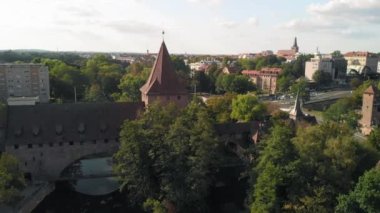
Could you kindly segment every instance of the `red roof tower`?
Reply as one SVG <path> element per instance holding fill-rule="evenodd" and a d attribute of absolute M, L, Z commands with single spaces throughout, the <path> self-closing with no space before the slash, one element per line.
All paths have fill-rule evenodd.
<path fill-rule="evenodd" d="M 149 77 L 147 81 L 140 89 L 142 96 L 142 101 L 145 102 L 146 106 L 155 101 L 158 101 L 162 103 L 174 102 L 180 106 L 186 106 L 188 102 L 188 93 L 185 85 L 180 79 L 176 73 L 166 46 L 164 41 L 162 43 L 158 55 Z"/>

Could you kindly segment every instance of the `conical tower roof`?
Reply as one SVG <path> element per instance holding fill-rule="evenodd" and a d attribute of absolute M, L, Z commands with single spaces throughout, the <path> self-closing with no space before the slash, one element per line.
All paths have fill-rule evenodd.
<path fill-rule="evenodd" d="M 376 88 L 372 85 L 371 85 L 363 92 L 366 94 L 375 94 L 376 92 Z"/>
<path fill-rule="evenodd" d="M 304 116 L 303 112 L 302 112 L 300 96 L 299 95 L 300 92 L 298 90 L 295 102 L 293 109 L 289 112 L 289 115 L 291 119 L 296 120 Z"/>
<path fill-rule="evenodd" d="M 165 42 L 162 42 L 158 55 L 149 77 L 146 83 L 139 89 L 143 94 L 152 95 L 156 94 L 159 95 L 170 95 L 183 94 L 187 93 L 186 87 L 180 80 L 176 73 L 173 65 L 171 61 L 169 53 L 165 44 Z"/>

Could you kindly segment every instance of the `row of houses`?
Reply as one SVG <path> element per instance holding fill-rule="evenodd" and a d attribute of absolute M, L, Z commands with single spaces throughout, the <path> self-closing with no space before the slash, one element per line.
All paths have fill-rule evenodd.
<path fill-rule="evenodd" d="M 368 52 L 349 52 L 340 57 L 333 57 L 332 55 L 328 54 L 323 55 L 317 50 L 313 58 L 305 64 L 305 78 L 313 82 L 313 76 L 315 72 L 319 70 L 324 72 L 329 73 L 333 80 L 338 81 L 346 78 L 347 75 L 363 74 L 365 75 L 379 73 L 380 69 L 379 63 L 380 64 L 378 55 Z"/>

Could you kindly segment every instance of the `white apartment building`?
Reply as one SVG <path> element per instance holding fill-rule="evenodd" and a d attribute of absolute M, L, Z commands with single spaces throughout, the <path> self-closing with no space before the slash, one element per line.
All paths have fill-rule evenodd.
<path fill-rule="evenodd" d="M 318 51 L 310 61 L 306 62 L 305 67 L 305 78 L 310 81 L 313 81 L 313 76 L 316 71 L 320 70 L 324 72 L 329 73 L 333 79 L 335 75 L 334 71 L 333 62 L 330 56 L 322 56 Z"/>
<path fill-rule="evenodd" d="M 41 103 L 45 103 L 49 102 L 50 97 L 49 76 L 48 67 L 38 64 L 0 64 L 0 99 L 4 101 L 9 98 L 20 97 L 38 97 L 38 99 Z"/>

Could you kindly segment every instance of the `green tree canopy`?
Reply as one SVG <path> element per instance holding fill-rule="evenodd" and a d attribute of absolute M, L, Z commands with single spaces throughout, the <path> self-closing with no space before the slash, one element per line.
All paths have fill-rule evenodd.
<path fill-rule="evenodd" d="M 236 94 L 232 93 L 227 93 L 222 96 L 217 96 L 211 97 L 207 100 L 206 104 L 208 109 L 210 112 L 210 114 L 217 123 L 223 123 L 231 121 L 232 104 L 232 100 L 236 97 Z"/>
<path fill-rule="evenodd" d="M 251 212 L 259 213 L 270 212 L 281 212 L 285 203 L 287 198 L 282 194 L 286 192 L 286 188 L 291 188 L 293 183 L 296 188 L 296 180 L 295 182 L 297 171 L 297 153 L 290 139 L 294 136 L 294 132 L 289 127 L 277 125 L 272 130 L 270 135 L 263 143 L 265 147 L 259 158 L 258 164 L 253 174 L 257 174 L 256 182 L 253 188 L 253 202 L 251 206 Z"/>
<path fill-rule="evenodd" d="M 265 105 L 262 103 L 260 103 L 257 97 L 249 94 L 245 95 L 238 95 L 232 102 L 232 107 L 231 118 L 235 119 L 239 121 L 246 121 L 258 120 L 262 119 L 266 111 Z"/>
<path fill-rule="evenodd" d="M 19 167 L 18 160 L 14 157 L 6 153 L 2 153 L 0 157 L 0 204 L 11 204 L 19 200 L 21 197 L 20 191 L 26 186 L 23 174 Z"/>
<path fill-rule="evenodd" d="M 255 89 L 255 88 L 254 84 L 250 81 L 248 77 L 246 76 L 235 74 L 230 74 L 228 75 L 224 74 L 220 74 L 217 79 L 216 84 L 216 91 L 220 93 L 228 92 L 233 93 L 243 94 L 249 91 L 251 91 Z"/>
<path fill-rule="evenodd" d="M 195 100 L 184 109 L 180 114 L 174 105 L 166 106 L 152 105 L 139 119 L 125 122 L 121 132 L 121 148 L 115 155 L 115 171 L 119 175 L 123 188 L 128 194 L 128 198 L 139 204 L 145 203 L 146 208 L 162 210 L 160 203 L 173 204 L 178 212 L 204 212 L 206 208 L 205 202 L 211 182 L 219 157 L 219 143 L 216 141 L 212 122 L 205 106 L 200 102 Z"/>
<path fill-rule="evenodd" d="M 332 77 L 329 73 L 319 70 L 317 70 L 313 75 L 312 77 L 314 81 L 315 81 L 318 86 L 327 86 L 331 84 L 332 82 Z"/>
<path fill-rule="evenodd" d="M 360 212 L 375 213 L 380 212 L 380 168 L 375 168 L 365 173 L 362 177 L 360 177 L 355 189 L 348 194 L 347 195 L 343 195 L 338 198 L 339 203 L 336 208 L 336 213 L 362 213 Z"/>

